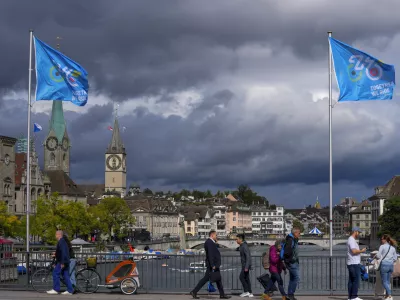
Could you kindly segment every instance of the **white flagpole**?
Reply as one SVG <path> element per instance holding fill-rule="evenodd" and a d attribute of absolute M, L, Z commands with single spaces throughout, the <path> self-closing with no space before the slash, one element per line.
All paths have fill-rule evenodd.
<path fill-rule="evenodd" d="M 333 219 L 333 187 L 332 180 L 333 176 L 332 169 L 332 56 L 331 47 L 328 41 L 329 51 L 329 60 L 328 58 L 329 64 L 329 191 L 330 209 L 329 213 L 330 235 L 329 233 L 330 239 L 330 278 L 331 292 L 333 287 L 332 282 L 333 284 L 333 278 L 332 274 L 333 270 L 333 263 L 332 259 L 333 253 Z M 328 37 L 332 37 L 332 32 L 328 31 Z"/>
<path fill-rule="evenodd" d="M 30 163 L 31 159 L 30 155 L 31 149 L 30 132 L 31 134 L 31 96 L 32 74 L 32 51 L 33 35 L 33 31 L 31 28 L 29 31 L 30 35 L 29 40 L 30 38 L 29 62 L 29 66 L 28 89 L 28 113 L 27 138 L 28 142 L 27 149 L 27 181 L 26 210 L 26 250 L 29 255 L 30 248 L 30 232 L 29 228 L 31 201 L 30 202 L 31 193 L 30 189 L 31 181 L 31 165 Z"/>

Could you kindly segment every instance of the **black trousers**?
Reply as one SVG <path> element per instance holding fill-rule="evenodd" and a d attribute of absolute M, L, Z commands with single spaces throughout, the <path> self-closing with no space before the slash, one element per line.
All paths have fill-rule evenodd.
<path fill-rule="evenodd" d="M 197 294 L 204 285 L 209 282 L 211 270 L 209 269 L 208 268 L 203 278 L 199 281 L 197 285 L 193 290 L 193 292 Z M 220 296 L 226 295 L 224 293 L 223 286 L 221 281 L 217 281 L 216 284 L 219 291 Z"/>
<path fill-rule="evenodd" d="M 239 277 L 241 282 L 243 286 L 244 292 L 252 293 L 251 282 L 250 283 L 250 278 L 249 274 L 250 272 L 249 269 L 246 273 L 244 269 L 242 269 L 242 270 Z"/>

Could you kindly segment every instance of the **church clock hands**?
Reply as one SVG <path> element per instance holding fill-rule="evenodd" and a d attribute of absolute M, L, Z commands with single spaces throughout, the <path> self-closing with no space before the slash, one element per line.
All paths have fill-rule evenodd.
<path fill-rule="evenodd" d="M 49 137 L 46 142 L 46 146 L 49 151 L 53 151 L 57 148 L 58 144 L 57 138 L 55 137 Z"/>
<path fill-rule="evenodd" d="M 109 169 L 114 170 L 118 170 L 121 166 L 121 158 L 119 156 L 115 155 L 109 155 L 107 159 L 107 165 Z"/>

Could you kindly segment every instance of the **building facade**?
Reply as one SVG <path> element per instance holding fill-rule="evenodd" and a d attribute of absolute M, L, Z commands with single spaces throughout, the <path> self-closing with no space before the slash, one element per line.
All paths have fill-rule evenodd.
<path fill-rule="evenodd" d="M 373 248 L 377 248 L 380 244 L 380 240 L 378 235 L 380 230 L 380 228 L 378 220 L 380 215 L 384 214 L 384 209 L 385 201 L 395 196 L 400 195 L 400 176 L 394 176 L 383 186 L 379 186 L 375 188 L 375 194 L 368 199 L 371 203 L 371 225 L 370 246 Z"/>
<path fill-rule="evenodd" d="M 135 217 L 136 221 L 133 229 L 145 229 L 151 233 L 152 238 L 161 238 L 164 236 L 179 237 L 179 213 L 176 207 L 173 206 L 170 201 L 162 199 L 158 199 L 148 198 L 141 195 L 137 195 L 132 197 L 127 197 L 124 199 L 131 210 L 133 216 Z"/>
<path fill-rule="evenodd" d="M 226 215 L 226 225 L 227 223 L 226 229 L 228 235 L 233 235 L 239 233 L 252 234 L 252 216 L 250 207 L 242 206 L 244 205 L 239 204 L 241 203 L 229 206 Z"/>
<path fill-rule="evenodd" d="M 126 176 L 126 152 L 122 140 L 120 133 L 118 120 L 115 116 L 114 126 L 112 129 L 113 131 L 111 141 L 109 145 L 105 154 L 105 190 L 116 191 L 120 193 L 121 197 L 125 196 L 127 191 L 126 190 L 127 185 Z"/>
<path fill-rule="evenodd" d="M 252 231 L 253 235 L 265 236 L 270 235 L 284 235 L 285 233 L 286 224 L 284 214 L 284 206 L 277 206 L 276 209 L 272 210 L 262 206 L 251 206 L 252 224 Z"/>
<path fill-rule="evenodd" d="M 15 144 L 18 139 L 10 137 L 4 136 L 0 136 L 0 201 L 4 201 L 8 207 L 8 211 L 11 212 L 14 210 L 15 188 Z"/>
<path fill-rule="evenodd" d="M 351 227 L 358 227 L 363 231 L 360 233 L 360 237 L 369 237 L 371 233 L 371 204 L 367 201 L 363 201 L 360 205 L 351 208 L 350 211 L 350 217 Z"/>
<path fill-rule="evenodd" d="M 220 204 L 218 205 L 214 205 L 213 208 L 215 214 L 214 216 L 216 220 L 216 226 L 215 230 L 217 231 L 218 236 L 222 237 L 226 237 L 227 236 L 226 223 L 226 215 L 227 207 L 224 205 Z"/>

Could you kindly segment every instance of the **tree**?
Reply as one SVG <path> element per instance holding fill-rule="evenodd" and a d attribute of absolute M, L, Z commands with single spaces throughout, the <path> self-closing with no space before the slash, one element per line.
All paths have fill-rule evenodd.
<path fill-rule="evenodd" d="M 153 195 L 152 189 L 151 191 L 149 188 L 145 188 L 143 192 L 143 194 L 149 195 Z"/>
<path fill-rule="evenodd" d="M 293 228 L 295 228 L 295 227 L 300 229 L 300 232 L 303 233 L 304 231 L 304 226 L 298 219 L 294 219 L 293 222 Z"/>
<path fill-rule="evenodd" d="M 4 201 L 0 201 L 0 235 L 3 235 L 7 237 L 15 237 L 20 236 L 22 223 L 20 219 L 16 216 L 9 214 L 7 205 Z"/>
<path fill-rule="evenodd" d="M 212 198 L 213 196 L 211 190 L 207 190 L 204 195 L 205 198 Z"/>
<path fill-rule="evenodd" d="M 398 196 L 392 198 L 385 201 L 384 212 L 378 219 L 379 224 L 380 226 L 380 230 L 379 235 L 388 234 L 392 236 L 396 240 L 400 241 L 400 197 Z"/>
<path fill-rule="evenodd" d="M 124 200 L 120 198 L 116 197 L 110 197 L 102 200 L 98 205 L 91 208 L 91 212 L 94 218 L 98 220 L 99 228 L 100 229 L 105 232 L 111 237 L 113 233 L 119 235 L 120 238 L 124 233 L 124 229 L 128 228 L 135 224 L 135 220 L 128 206 Z"/>
<path fill-rule="evenodd" d="M 94 225 L 95 218 L 91 217 L 83 203 L 72 201 L 65 201 L 60 198 L 59 197 L 58 193 L 53 193 L 49 198 L 45 197 L 39 197 L 37 201 L 35 201 L 36 209 L 36 214 L 32 217 L 32 221 L 30 230 L 32 234 L 40 236 L 45 242 L 52 244 L 56 243 L 55 234 L 56 230 L 63 230 L 68 235 L 73 238 L 75 236 L 83 236 L 89 234 Z"/>
<path fill-rule="evenodd" d="M 219 190 L 218 190 L 216 194 L 215 195 L 216 198 L 224 198 L 225 197 L 224 193 Z"/>
<path fill-rule="evenodd" d="M 269 204 L 266 198 L 259 195 L 255 192 L 253 192 L 251 188 L 247 185 L 241 184 L 237 189 L 237 190 L 232 193 L 234 196 L 238 196 L 244 203 L 248 205 L 252 205 L 254 203 L 258 204 L 261 203 Z"/>

